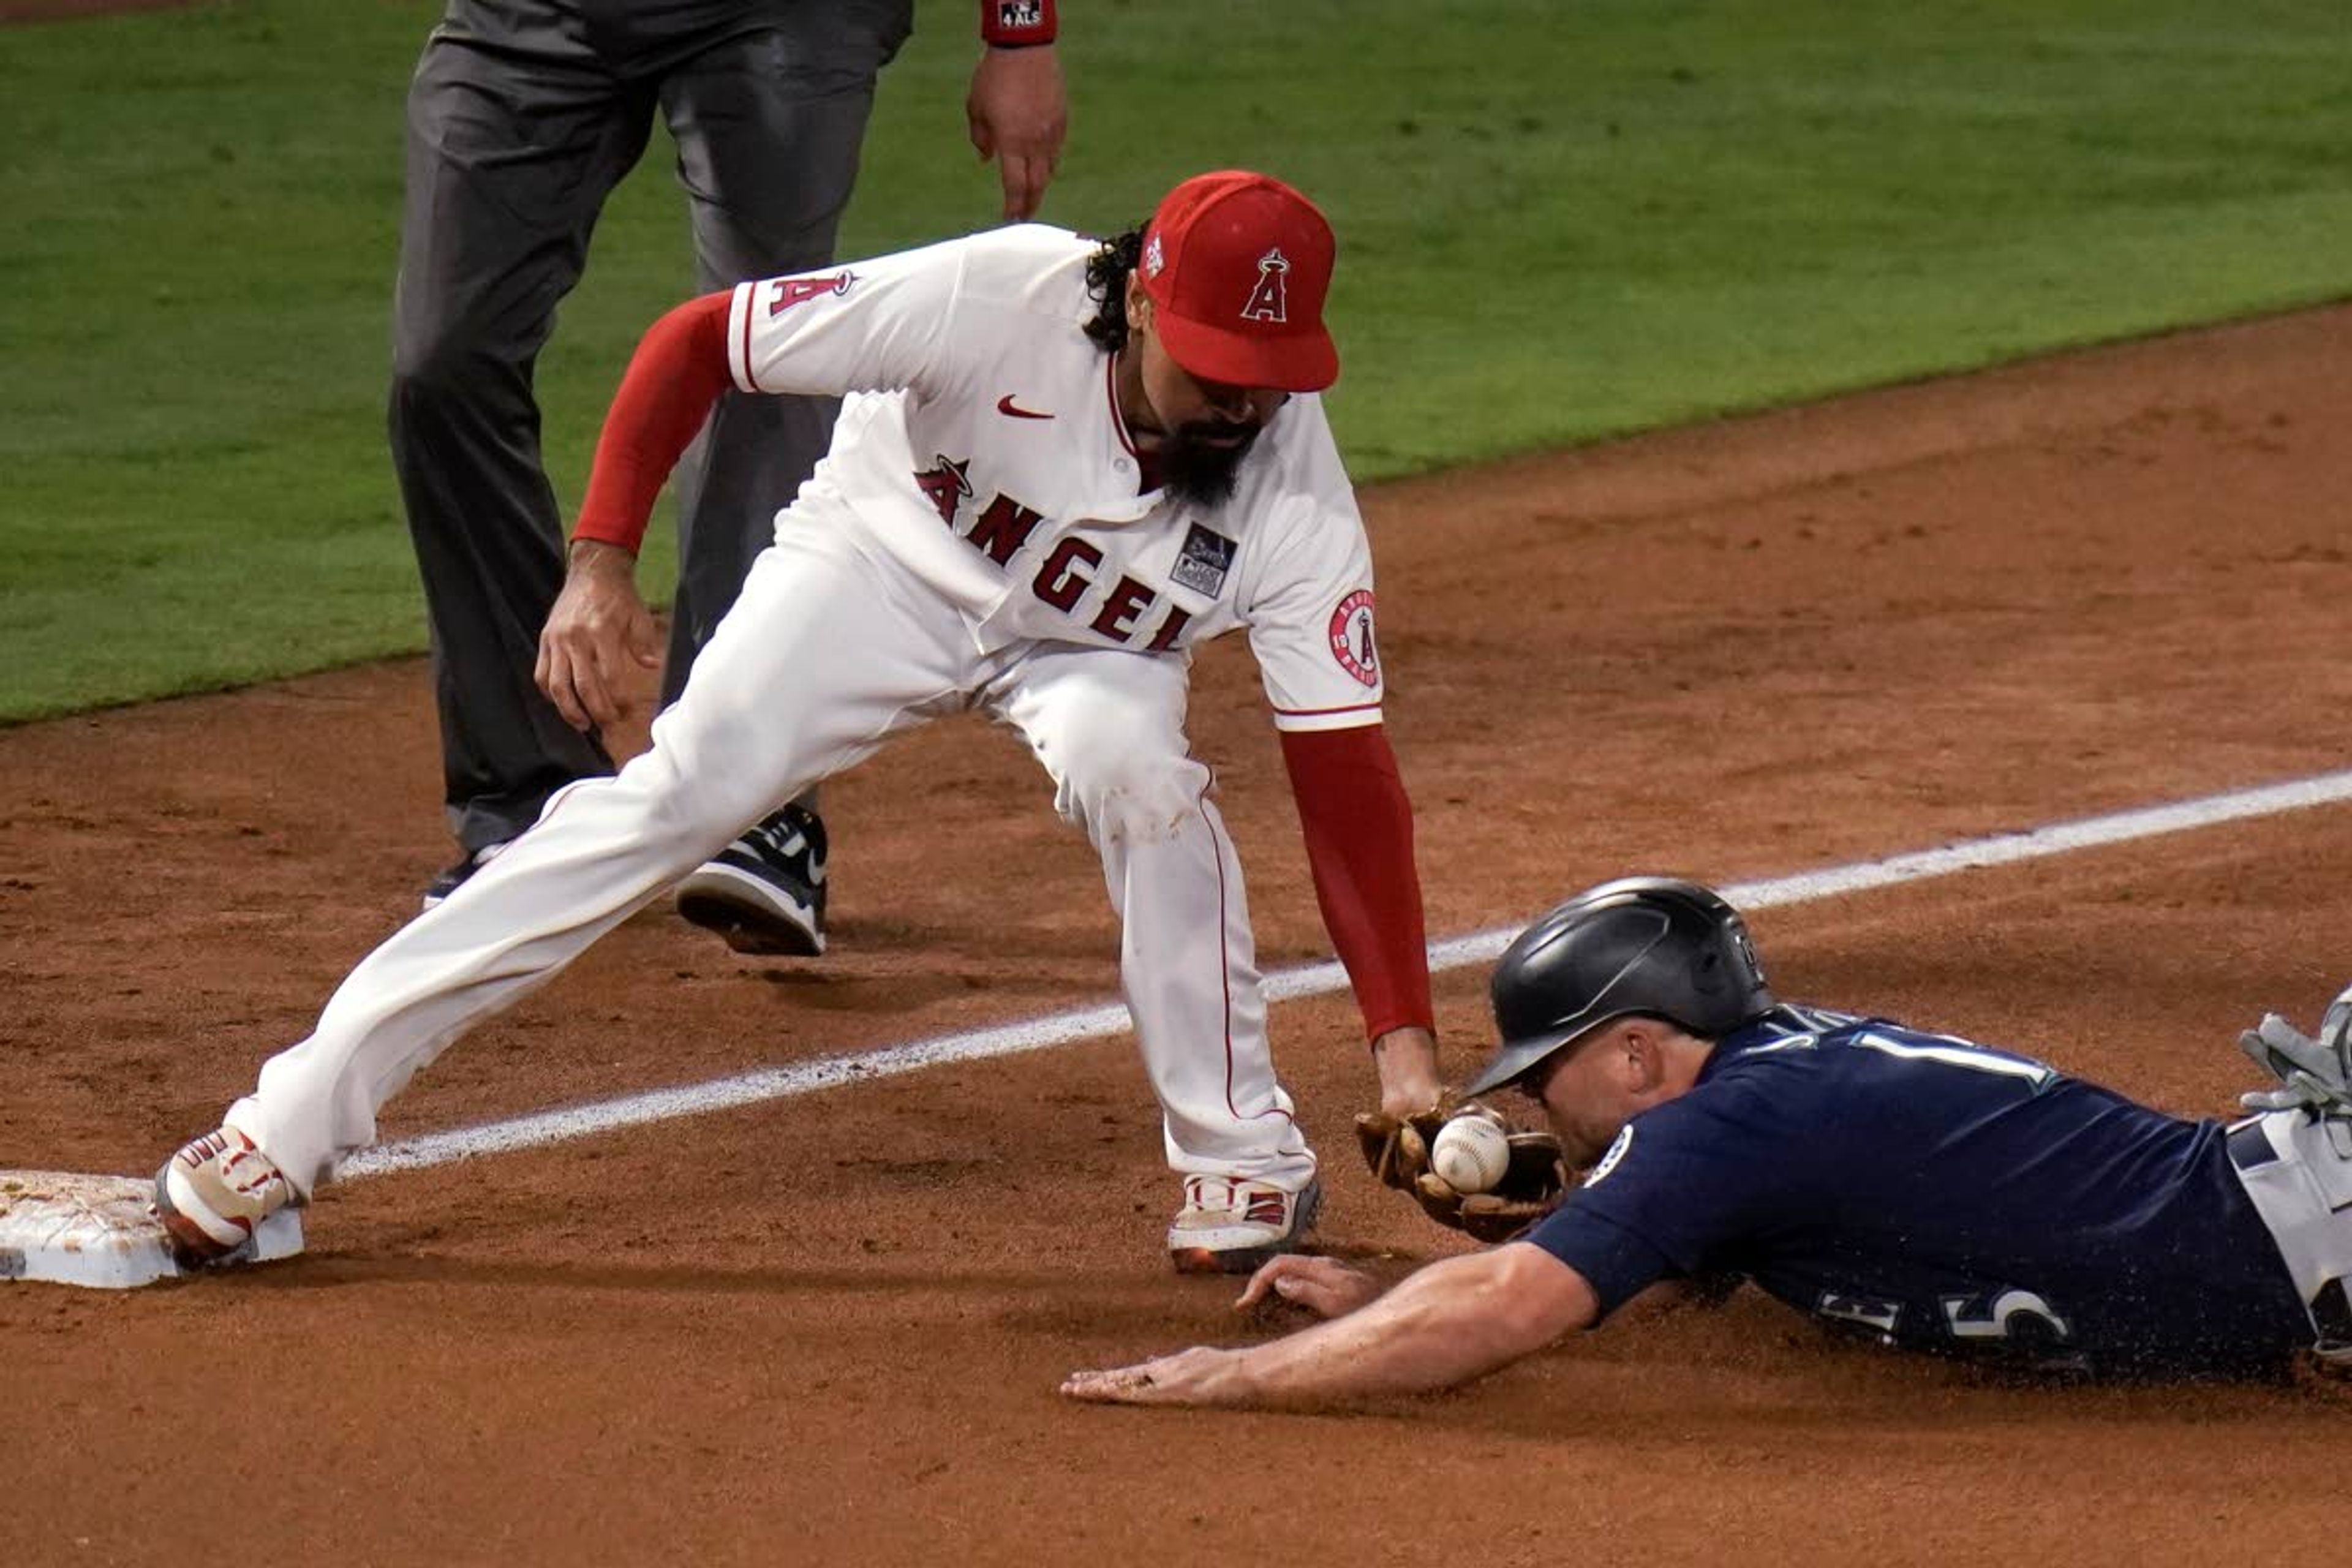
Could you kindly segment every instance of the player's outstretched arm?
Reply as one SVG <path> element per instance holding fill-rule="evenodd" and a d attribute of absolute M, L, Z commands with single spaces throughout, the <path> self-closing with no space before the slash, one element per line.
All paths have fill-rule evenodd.
<path fill-rule="evenodd" d="M 1432 1110 L 1441 1097 L 1420 889 L 1414 863 L 1412 812 L 1384 728 L 1377 723 L 1334 731 L 1283 732 L 1282 742 L 1322 917 L 1359 999 L 1381 1084 L 1382 1113 L 1395 1119 Z"/>
<path fill-rule="evenodd" d="M 1333 1321 L 1262 1345 L 1239 1349 L 1197 1348 L 1129 1367 L 1073 1373 L 1061 1387 L 1064 1395 L 1082 1401 L 1141 1405 L 1244 1406 L 1313 1406 L 1359 1398 L 1451 1387 L 1486 1374 L 1593 1323 L 1599 1309 L 1593 1290 L 1577 1272 L 1532 1244 L 1510 1244 L 1483 1253 L 1445 1260 L 1418 1271 L 1383 1297 Z"/>

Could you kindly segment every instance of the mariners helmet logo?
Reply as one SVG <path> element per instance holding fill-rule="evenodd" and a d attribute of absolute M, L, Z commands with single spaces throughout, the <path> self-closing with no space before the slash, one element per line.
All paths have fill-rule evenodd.
<path fill-rule="evenodd" d="M 1286 324 L 1286 277 L 1291 264 L 1277 247 L 1270 250 L 1257 261 L 1258 278 L 1241 312 L 1243 320 Z"/>

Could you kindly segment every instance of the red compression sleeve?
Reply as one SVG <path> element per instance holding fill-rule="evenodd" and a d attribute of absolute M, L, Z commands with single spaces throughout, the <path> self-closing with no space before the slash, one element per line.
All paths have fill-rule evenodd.
<path fill-rule="evenodd" d="M 640 546 L 655 500 L 669 473 L 730 383 L 726 348 L 730 290 L 698 298 L 667 312 L 643 336 L 616 393 L 599 437 L 586 495 L 572 537 L 608 542 L 635 553 Z"/>
<path fill-rule="evenodd" d="M 1383 727 L 1375 724 L 1335 731 L 1284 732 L 1281 737 L 1322 915 L 1340 961 L 1350 977 L 1370 1039 L 1404 1026 L 1433 1027 L 1423 909 L 1414 861 L 1412 814 Z"/>

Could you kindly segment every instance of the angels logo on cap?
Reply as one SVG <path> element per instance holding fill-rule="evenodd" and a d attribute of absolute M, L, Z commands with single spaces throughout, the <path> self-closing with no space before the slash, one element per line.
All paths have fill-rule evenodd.
<path fill-rule="evenodd" d="M 1321 318 L 1337 247 L 1328 223 L 1307 196 L 1269 175 L 1228 170 L 1188 179 L 1164 197 L 1148 227 L 1140 268 L 1144 291 L 1155 302 L 1154 331 L 1175 362 L 1196 377 L 1233 386 L 1295 392 L 1319 392 L 1337 380 L 1337 348 Z"/>
<path fill-rule="evenodd" d="M 1276 247 L 1268 251 L 1258 262 L 1259 277 L 1242 311 L 1244 319 L 1280 323 L 1286 321 L 1286 307 L 1283 279 L 1290 265 Z"/>

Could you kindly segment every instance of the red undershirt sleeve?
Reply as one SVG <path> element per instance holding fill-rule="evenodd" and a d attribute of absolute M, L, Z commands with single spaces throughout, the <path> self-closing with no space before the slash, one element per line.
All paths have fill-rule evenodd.
<path fill-rule="evenodd" d="M 1423 906 L 1414 862 L 1412 814 L 1384 728 L 1376 724 L 1329 731 L 1282 732 L 1281 743 L 1296 798 L 1322 916 L 1340 961 L 1350 977 L 1370 1040 L 1399 1027 L 1433 1027 Z"/>
<path fill-rule="evenodd" d="M 635 553 L 641 544 L 654 504 L 671 470 L 730 384 L 727 331 L 731 290 L 707 295 L 670 310 L 646 331 L 632 358 L 602 428 L 573 539 L 597 540 Z"/>

